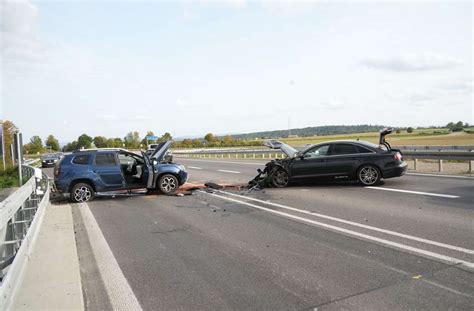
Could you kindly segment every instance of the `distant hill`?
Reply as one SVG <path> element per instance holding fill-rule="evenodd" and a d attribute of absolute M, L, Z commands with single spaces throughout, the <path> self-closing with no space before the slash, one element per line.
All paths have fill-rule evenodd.
<path fill-rule="evenodd" d="M 300 137 L 305 137 L 318 135 L 319 136 L 342 134 L 360 133 L 367 132 L 371 132 L 378 131 L 387 126 L 379 125 L 331 125 L 327 126 L 321 126 L 300 128 L 281 130 L 266 131 L 249 133 L 244 134 L 230 135 L 236 139 L 244 139 L 267 138 L 277 138 L 288 137 L 288 135 L 296 135 Z"/>

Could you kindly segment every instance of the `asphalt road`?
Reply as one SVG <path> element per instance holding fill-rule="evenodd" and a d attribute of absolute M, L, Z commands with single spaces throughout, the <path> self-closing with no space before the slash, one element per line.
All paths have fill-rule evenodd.
<path fill-rule="evenodd" d="M 381 187 L 365 188 L 351 183 L 307 185 L 251 192 L 231 190 L 211 193 L 197 192 L 190 196 L 174 197 L 160 195 L 102 196 L 86 205 L 74 205 L 74 215 L 86 303 L 89 309 L 107 309 L 122 304 L 133 303 L 133 299 L 124 301 L 114 292 L 126 287 L 142 308 L 148 310 L 226 310 L 230 309 L 301 310 L 337 310 L 344 309 L 367 310 L 474 310 L 474 179 L 408 175 L 401 178 L 387 180 Z M 258 160 L 175 159 L 188 167 L 191 183 L 199 184 L 210 181 L 229 184 L 245 183 L 256 174 L 256 169 L 266 162 Z M 110 257 L 94 254 L 94 248 L 101 240 L 83 228 L 94 226 L 84 211 L 90 211 L 110 250 Z M 102 264 L 99 258 L 108 258 L 105 262 L 118 264 L 113 274 L 123 276 L 122 281 L 110 280 L 107 264 Z"/>

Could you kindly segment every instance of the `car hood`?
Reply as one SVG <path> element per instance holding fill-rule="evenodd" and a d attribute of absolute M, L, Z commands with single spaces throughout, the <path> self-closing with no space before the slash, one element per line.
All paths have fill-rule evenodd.
<path fill-rule="evenodd" d="M 172 141 L 166 141 L 159 144 L 158 145 L 154 150 L 149 157 L 152 160 L 156 160 L 159 162 L 162 160 L 166 153 L 169 149 L 172 143 Z"/>
<path fill-rule="evenodd" d="M 279 149 L 289 157 L 291 158 L 295 157 L 298 152 L 296 149 L 286 144 L 276 140 L 266 140 L 264 143 L 264 145 L 272 149 Z"/>

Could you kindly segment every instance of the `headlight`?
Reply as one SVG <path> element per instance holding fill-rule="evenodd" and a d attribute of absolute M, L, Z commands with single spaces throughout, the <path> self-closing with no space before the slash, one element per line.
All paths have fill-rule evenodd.
<path fill-rule="evenodd" d="M 179 169 L 183 171 L 187 170 L 186 169 L 185 166 L 180 164 L 179 166 L 178 164 Z"/>

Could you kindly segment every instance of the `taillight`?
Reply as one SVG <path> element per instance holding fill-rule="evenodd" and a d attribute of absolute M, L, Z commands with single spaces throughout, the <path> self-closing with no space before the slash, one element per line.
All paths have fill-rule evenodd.
<path fill-rule="evenodd" d="M 402 161 L 402 156 L 400 152 L 396 152 L 394 156 L 395 160 L 400 161 Z"/>

